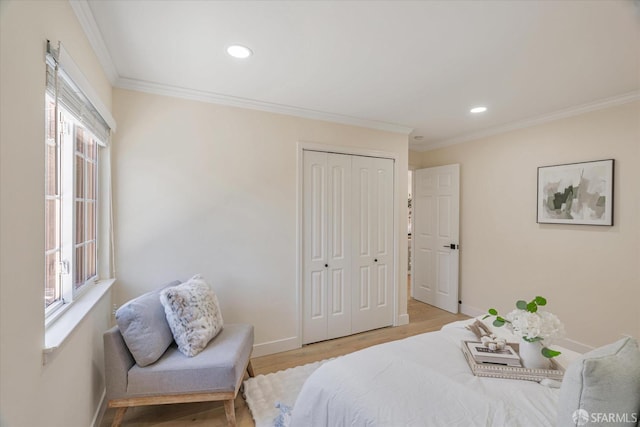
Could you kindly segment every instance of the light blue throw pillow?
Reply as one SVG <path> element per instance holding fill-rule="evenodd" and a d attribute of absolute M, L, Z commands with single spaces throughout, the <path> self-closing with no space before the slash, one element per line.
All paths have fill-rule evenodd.
<path fill-rule="evenodd" d="M 586 353 L 570 364 L 564 375 L 560 392 L 557 422 L 557 427 L 599 425 L 604 422 L 609 426 L 635 426 L 640 416 L 640 352 L 637 341 L 631 338 L 626 338 Z"/>
<path fill-rule="evenodd" d="M 139 366 L 144 367 L 157 361 L 173 341 L 173 336 L 165 315 L 164 309 L 160 301 L 160 292 L 165 288 L 179 285 L 180 281 L 174 281 L 161 288 L 142 295 L 121 306 L 116 312 L 116 323 L 130 352 Z"/>

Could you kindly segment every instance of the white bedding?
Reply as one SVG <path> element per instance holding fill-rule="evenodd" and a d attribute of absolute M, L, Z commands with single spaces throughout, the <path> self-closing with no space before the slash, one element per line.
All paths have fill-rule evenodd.
<path fill-rule="evenodd" d="M 474 335 L 464 328 L 465 322 L 455 322 L 436 332 L 428 333 L 368 348 L 336 359 L 325 364 L 312 374 L 305 383 L 294 405 L 291 422 L 291 427 L 339 426 L 554 426 L 559 389 L 547 387 L 534 382 L 477 377 L 472 374 L 460 349 L 460 341 L 474 339 Z M 569 357 L 578 355 L 568 351 Z"/>

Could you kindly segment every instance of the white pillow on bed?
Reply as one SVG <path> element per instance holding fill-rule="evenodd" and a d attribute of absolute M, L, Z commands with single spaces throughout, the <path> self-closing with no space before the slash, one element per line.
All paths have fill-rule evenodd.
<path fill-rule="evenodd" d="M 565 373 L 561 387 L 558 408 L 557 427 L 585 425 L 594 414 L 614 414 L 614 416 L 625 417 L 627 421 L 637 420 L 640 415 L 640 352 L 637 342 L 631 338 L 626 338 L 594 350 L 585 354 L 570 364 Z"/>

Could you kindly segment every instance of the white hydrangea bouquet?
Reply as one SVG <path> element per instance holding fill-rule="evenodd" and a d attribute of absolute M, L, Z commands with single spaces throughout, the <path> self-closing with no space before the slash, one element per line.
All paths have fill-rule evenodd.
<path fill-rule="evenodd" d="M 515 309 L 503 317 L 499 315 L 498 311 L 493 308 L 489 309 L 487 314 L 483 319 L 494 316 L 493 326 L 500 327 L 505 325 L 516 335 L 520 337 L 527 342 L 533 343 L 545 340 L 549 342 L 564 335 L 564 326 L 555 314 L 538 309 L 547 304 L 546 299 L 540 296 L 536 296 L 532 301 L 528 302 L 521 300 L 517 300 Z M 542 355 L 547 358 L 552 358 L 562 354 L 558 351 L 552 350 L 543 344 L 541 348 Z"/>

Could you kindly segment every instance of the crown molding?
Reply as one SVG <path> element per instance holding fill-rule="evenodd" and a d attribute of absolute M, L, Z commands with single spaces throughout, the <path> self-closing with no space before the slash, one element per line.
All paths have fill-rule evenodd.
<path fill-rule="evenodd" d="M 290 106 L 231 96 L 211 92 L 178 87 L 134 79 L 126 78 L 118 78 L 114 87 L 147 93 L 222 105 L 256 110 L 305 118 L 362 127 L 408 135 L 412 132 L 414 128 L 379 121 L 363 119 L 349 116 Z"/>
<path fill-rule="evenodd" d="M 149 93 L 235 107 L 252 109 L 275 113 L 387 131 L 409 135 L 414 128 L 378 121 L 364 119 L 331 113 L 231 96 L 209 92 L 177 87 L 139 80 L 120 77 L 107 48 L 87 0 L 68 0 L 82 27 L 110 83 L 115 87 Z M 424 152 L 533 126 L 623 104 L 640 100 L 640 89 L 629 93 L 607 98 L 543 115 L 477 131 L 446 139 L 422 143 L 409 142 L 409 150 Z"/>
<path fill-rule="evenodd" d="M 115 66 L 96 22 L 92 11 L 87 0 L 68 0 L 82 28 L 100 63 L 107 78 L 111 84 L 113 86 L 118 79 L 119 75 Z"/>
<path fill-rule="evenodd" d="M 640 100 L 640 90 L 623 94 L 564 109 L 551 113 L 499 126 L 488 128 L 483 130 L 462 135 L 453 138 L 427 143 L 421 145 L 415 144 L 410 144 L 410 149 L 416 151 L 425 152 L 461 143 L 475 140 L 520 129 L 526 128 L 565 118 L 575 116 Z"/>

